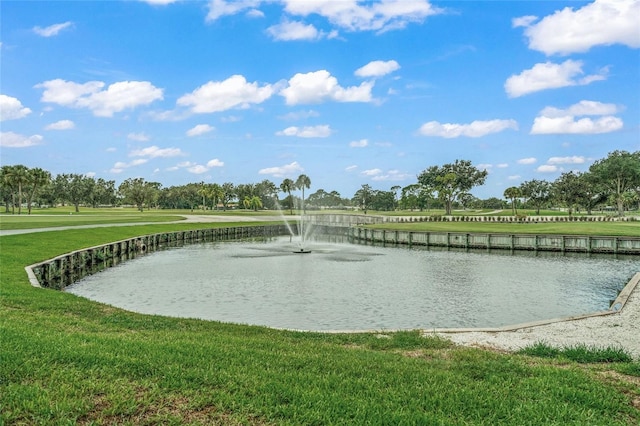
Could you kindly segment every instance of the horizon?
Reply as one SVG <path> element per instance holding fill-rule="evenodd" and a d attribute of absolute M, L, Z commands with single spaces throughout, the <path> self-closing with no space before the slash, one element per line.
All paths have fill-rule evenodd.
<path fill-rule="evenodd" d="M 640 25 L 640 2 L 631 0 L 503 2 L 400 0 L 365 2 L 350 0 L 323 2 L 279 1 L 206 1 L 145 0 L 97 2 L 36 2 L 4 1 L 0 3 L 2 32 L 0 42 L 2 86 L 0 92 L 2 124 L 0 151 L 3 165 L 22 164 L 56 173 L 75 173 L 120 182 L 137 176 L 169 187 L 193 183 L 257 183 L 267 178 L 277 184 L 305 173 L 311 180 L 310 194 L 322 189 L 349 198 L 366 183 L 378 191 L 413 184 L 424 169 L 461 159 L 489 172 L 486 183 L 470 191 L 479 199 L 501 198 L 505 189 L 533 179 L 553 181 L 566 171 L 587 172 L 591 164 L 616 150 L 640 151 Z"/>

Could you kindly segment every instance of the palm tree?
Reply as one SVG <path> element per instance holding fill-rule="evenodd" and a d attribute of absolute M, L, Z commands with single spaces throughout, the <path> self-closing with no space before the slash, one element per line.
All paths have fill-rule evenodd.
<path fill-rule="evenodd" d="M 22 196 L 22 191 L 24 186 L 29 182 L 30 178 L 29 170 L 26 166 L 22 165 L 17 165 L 13 166 L 9 166 L 8 173 L 5 174 L 5 178 L 10 182 L 10 186 L 18 189 L 18 214 L 21 214 Z"/>
<path fill-rule="evenodd" d="M 30 177 L 31 189 L 28 195 L 27 202 L 28 214 L 31 214 L 31 210 L 33 198 L 36 193 L 38 189 L 46 185 L 50 182 L 51 178 L 51 173 L 40 168 L 35 168 L 30 170 Z"/>
<path fill-rule="evenodd" d="M 295 187 L 302 190 L 302 198 L 303 214 L 305 209 L 304 204 L 305 199 L 304 192 L 305 187 L 306 189 L 310 188 L 311 182 L 309 177 L 303 174 L 301 174 L 297 179 L 295 183 Z"/>
<path fill-rule="evenodd" d="M 8 213 L 10 205 L 13 213 L 15 206 L 15 190 L 13 186 L 10 175 L 11 175 L 11 168 L 14 166 L 2 166 L 0 169 L 0 187 L 2 195 L 3 200 L 5 204 L 5 212 Z"/>
<path fill-rule="evenodd" d="M 287 193 L 290 203 L 291 215 L 293 215 L 293 200 L 291 195 L 291 191 L 295 188 L 295 184 L 291 179 L 287 178 L 283 180 L 283 181 L 280 185 L 280 187 L 281 191 Z"/>
<path fill-rule="evenodd" d="M 512 210 L 514 217 L 517 213 L 516 202 L 517 198 L 521 197 L 522 193 L 519 187 L 510 187 L 504 190 L 504 197 L 510 199 L 512 204 Z"/>
<path fill-rule="evenodd" d="M 246 196 L 243 201 L 243 204 L 246 209 L 251 209 L 255 211 L 256 211 L 263 206 L 262 201 L 259 196 L 251 196 L 253 197 Z"/>

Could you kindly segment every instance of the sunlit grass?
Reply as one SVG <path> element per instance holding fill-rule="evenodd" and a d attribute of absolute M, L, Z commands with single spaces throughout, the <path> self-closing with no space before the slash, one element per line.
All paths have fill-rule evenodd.
<path fill-rule="evenodd" d="M 30 287 L 23 266 L 72 250 L 144 234 L 209 227 L 243 225 L 239 223 L 200 224 L 178 223 L 57 231 L 1 237 L 0 310 L 0 424 L 381 424 L 560 424 L 627 425 L 640 423 L 640 411 L 631 402 L 640 398 L 640 392 L 625 375 L 637 372 L 637 363 L 617 362 L 593 367 L 564 359 L 536 359 L 523 355 L 509 355 L 453 346 L 448 340 L 431 336 L 426 338 L 416 331 L 345 334 L 328 334 L 280 331 L 267 328 L 135 314 L 61 292 Z"/>

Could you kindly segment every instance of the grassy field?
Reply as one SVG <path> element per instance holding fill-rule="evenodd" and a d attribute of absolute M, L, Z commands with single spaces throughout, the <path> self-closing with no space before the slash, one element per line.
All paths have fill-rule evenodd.
<path fill-rule="evenodd" d="M 640 362 L 579 363 L 559 353 L 550 359 L 526 354 L 503 354 L 479 349 L 456 347 L 441 338 L 421 337 L 417 331 L 334 335 L 271 330 L 266 328 L 135 314 L 53 290 L 31 288 L 23 266 L 76 249 L 150 233 L 218 226 L 237 226 L 241 223 L 207 224 L 175 223 L 58 231 L 6 236 L 0 238 L 0 424 L 49 425 L 86 424 L 234 424 L 278 425 L 373 424 L 435 424 L 458 425 L 481 424 L 544 424 L 635 425 L 640 423 Z"/>

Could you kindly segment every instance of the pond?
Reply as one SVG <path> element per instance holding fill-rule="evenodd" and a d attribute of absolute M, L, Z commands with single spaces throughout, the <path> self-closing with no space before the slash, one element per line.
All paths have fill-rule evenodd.
<path fill-rule="evenodd" d="M 135 312 L 267 326 L 277 328 L 322 331 L 447 328 L 452 327 L 495 327 L 606 310 L 610 303 L 638 269 L 638 257 L 522 252 L 504 252 L 436 250 L 423 248 L 389 247 L 318 241 L 307 242 L 310 253 L 294 253 L 298 248 L 287 236 L 262 241 L 200 243 L 167 249 L 139 257 L 85 278 L 66 289 L 70 293 Z"/>

